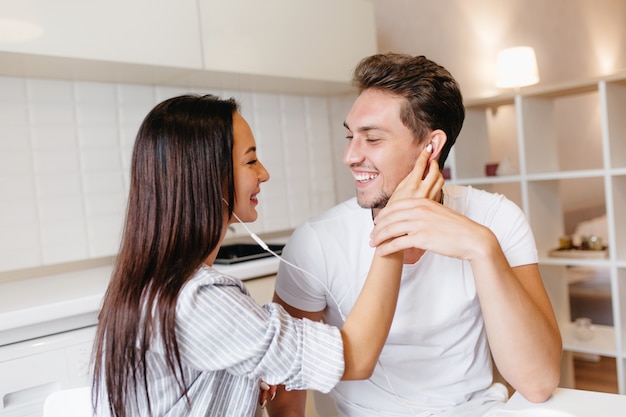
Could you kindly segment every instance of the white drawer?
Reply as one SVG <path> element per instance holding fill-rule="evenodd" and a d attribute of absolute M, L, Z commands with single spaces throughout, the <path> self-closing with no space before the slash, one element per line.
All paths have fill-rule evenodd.
<path fill-rule="evenodd" d="M 0 348 L 0 417 L 11 417 L 42 416 L 43 403 L 48 395 L 56 391 L 90 384 L 89 365 L 95 327 L 92 327 L 18 343 Z"/>

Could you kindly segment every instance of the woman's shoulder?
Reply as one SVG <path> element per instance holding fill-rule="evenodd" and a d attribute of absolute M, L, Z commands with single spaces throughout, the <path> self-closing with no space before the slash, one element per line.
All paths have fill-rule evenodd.
<path fill-rule="evenodd" d="M 238 287 L 245 292 L 245 288 L 241 280 L 223 273 L 219 271 L 211 266 L 202 263 L 187 282 L 183 288 L 183 291 L 189 291 L 194 292 L 198 290 L 199 288 L 207 286 L 233 286 Z"/>

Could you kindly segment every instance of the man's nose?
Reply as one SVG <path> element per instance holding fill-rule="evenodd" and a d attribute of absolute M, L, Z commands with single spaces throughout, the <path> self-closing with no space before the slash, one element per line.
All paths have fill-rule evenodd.
<path fill-rule="evenodd" d="M 358 163 L 362 162 L 363 158 L 362 146 L 359 141 L 355 139 L 351 139 L 347 144 L 344 151 L 343 159 L 343 163 L 348 166 Z"/>

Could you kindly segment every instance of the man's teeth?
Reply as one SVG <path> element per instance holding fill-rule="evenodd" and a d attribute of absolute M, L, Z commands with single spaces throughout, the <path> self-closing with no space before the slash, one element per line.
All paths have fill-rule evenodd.
<path fill-rule="evenodd" d="M 358 181 L 362 182 L 366 182 L 371 180 L 377 177 L 377 174 L 354 174 L 354 178 Z"/>

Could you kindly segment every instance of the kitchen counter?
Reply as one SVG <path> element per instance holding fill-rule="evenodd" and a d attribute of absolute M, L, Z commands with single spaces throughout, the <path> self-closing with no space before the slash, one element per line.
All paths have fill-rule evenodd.
<path fill-rule="evenodd" d="M 26 277 L 0 282 L 0 346 L 47 335 L 94 325 L 97 321 L 98 312 L 111 275 L 113 264 L 109 264 L 65 272 Z M 273 256 L 256 260 L 229 265 L 214 265 L 215 269 L 245 281 L 246 280 L 275 274 L 278 268 L 279 260 Z M 275 238 L 267 243 L 284 243 L 287 237 Z"/>

